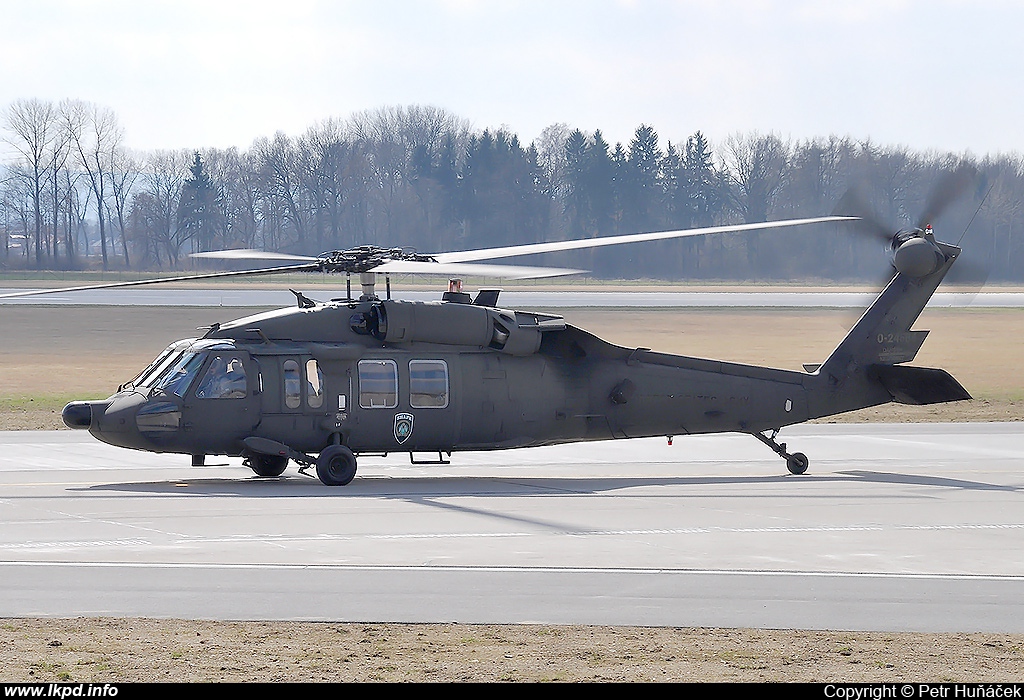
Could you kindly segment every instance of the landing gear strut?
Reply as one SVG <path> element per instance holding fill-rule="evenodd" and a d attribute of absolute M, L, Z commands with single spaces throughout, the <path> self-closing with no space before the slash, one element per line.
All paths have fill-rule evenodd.
<path fill-rule="evenodd" d="M 789 472 L 795 475 L 806 473 L 809 464 L 809 460 L 805 454 L 798 452 L 790 454 L 786 450 L 786 443 L 778 443 L 775 439 L 779 433 L 779 429 L 773 429 L 769 437 L 760 432 L 751 434 L 769 447 L 775 452 L 786 460 L 787 468 Z"/>

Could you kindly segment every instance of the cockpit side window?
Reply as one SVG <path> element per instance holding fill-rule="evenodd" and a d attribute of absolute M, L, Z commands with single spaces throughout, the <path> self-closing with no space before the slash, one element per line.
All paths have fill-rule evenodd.
<path fill-rule="evenodd" d="M 184 396 L 202 365 L 206 357 L 205 353 L 196 353 L 186 352 L 162 372 L 154 385 L 155 389 L 162 390 L 169 394 L 174 394 L 180 397 Z"/>
<path fill-rule="evenodd" d="M 246 372 L 242 360 L 237 357 L 226 357 L 219 355 L 214 355 L 195 393 L 196 397 L 202 399 L 232 399 L 245 398 L 247 394 Z"/>

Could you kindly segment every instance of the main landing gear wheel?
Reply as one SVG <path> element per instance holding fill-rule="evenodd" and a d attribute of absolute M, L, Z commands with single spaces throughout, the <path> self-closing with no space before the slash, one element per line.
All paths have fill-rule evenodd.
<path fill-rule="evenodd" d="M 798 452 L 789 455 L 786 459 L 787 467 L 790 473 L 797 475 L 802 474 L 806 472 L 809 464 L 809 461 L 805 454 Z"/>
<path fill-rule="evenodd" d="M 279 477 L 286 469 L 289 461 L 287 456 L 256 454 L 251 454 L 247 459 L 247 464 L 259 477 Z"/>
<path fill-rule="evenodd" d="M 331 445 L 324 449 L 319 455 L 316 461 L 316 474 L 323 484 L 331 486 L 343 486 L 349 484 L 355 476 L 357 467 L 356 458 L 352 451 L 344 445 Z"/>

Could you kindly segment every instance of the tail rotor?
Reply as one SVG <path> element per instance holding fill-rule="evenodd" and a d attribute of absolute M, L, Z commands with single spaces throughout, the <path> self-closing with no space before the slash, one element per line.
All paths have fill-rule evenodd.
<path fill-rule="evenodd" d="M 852 227 L 854 231 L 885 244 L 889 252 L 891 265 L 886 282 L 898 272 L 916 279 L 923 278 L 939 269 L 952 257 L 959 257 L 959 247 L 937 243 L 932 225 L 958 200 L 978 182 L 978 172 L 973 166 L 964 164 L 954 170 L 943 173 L 929 191 L 915 226 L 911 228 L 898 228 L 886 222 L 872 209 L 862 191 L 854 187 L 847 191 L 837 204 L 834 214 L 860 217 L 860 221 Z M 981 270 L 960 270 L 959 277 L 966 280 L 985 279 Z"/>

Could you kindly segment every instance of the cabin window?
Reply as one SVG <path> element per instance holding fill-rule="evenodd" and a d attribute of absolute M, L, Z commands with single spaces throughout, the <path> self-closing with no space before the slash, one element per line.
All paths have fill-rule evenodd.
<path fill-rule="evenodd" d="M 363 408 L 396 408 L 398 401 L 398 382 L 397 363 L 392 360 L 363 360 L 358 363 L 359 405 Z"/>
<path fill-rule="evenodd" d="M 195 393 L 196 397 L 202 399 L 230 399 L 245 398 L 247 394 L 246 374 L 244 366 L 240 358 L 214 355 Z"/>
<path fill-rule="evenodd" d="M 310 359 L 306 361 L 307 397 L 307 405 L 311 408 L 320 408 L 323 403 L 324 390 L 323 387 L 323 374 L 319 367 L 318 362 L 314 359 Z"/>
<path fill-rule="evenodd" d="M 410 384 L 410 407 L 415 408 L 445 408 L 448 404 L 448 374 L 446 362 L 441 360 L 411 360 L 409 364 Z"/>
<path fill-rule="evenodd" d="M 301 384 L 299 366 L 295 360 L 286 360 L 283 364 L 284 394 L 285 406 L 290 409 L 294 409 L 299 407 L 301 402 L 300 393 Z"/>

